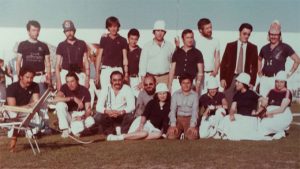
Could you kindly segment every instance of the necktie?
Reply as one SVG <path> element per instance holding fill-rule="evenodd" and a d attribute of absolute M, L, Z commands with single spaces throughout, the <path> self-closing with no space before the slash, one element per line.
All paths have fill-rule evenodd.
<path fill-rule="evenodd" d="M 238 74 L 242 72 L 243 72 L 243 44 L 241 44 L 240 49 L 238 60 L 237 65 L 238 63 L 237 67 L 236 72 Z"/>

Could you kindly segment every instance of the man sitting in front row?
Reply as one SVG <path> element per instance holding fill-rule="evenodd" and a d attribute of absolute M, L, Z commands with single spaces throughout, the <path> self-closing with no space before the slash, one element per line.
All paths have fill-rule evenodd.
<path fill-rule="evenodd" d="M 124 78 L 123 74 L 118 71 L 113 71 L 110 76 L 110 81 L 111 85 L 106 89 L 101 90 L 100 96 L 97 103 L 96 110 L 99 113 L 95 117 L 97 122 L 99 125 L 99 134 L 103 136 L 103 135 L 116 134 L 116 129 L 120 127 L 120 132 L 119 129 L 117 134 L 123 134 L 127 133 L 132 122 L 134 117 L 133 112 L 135 108 L 135 99 L 133 93 L 131 89 L 128 85 L 123 84 Z"/>
<path fill-rule="evenodd" d="M 73 72 L 69 72 L 66 76 L 66 84 L 63 85 L 58 92 L 53 102 L 57 102 L 56 106 L 56 110 L 59 123 L 59 127 L 62 131 L 62 137 L 64 138 L 68 137 L 69 133 L 72 132 L 76 136 L 80 136 L 81 132 L 83 132 L 85 128 L 91 127 L 95 122 L 91 115 L 92 113 L 91 108 L 91 104 L 90 100 L 91 100 L 90 94 L 87 88 L 79 84 L 79 79 L 77 75 Z"/>

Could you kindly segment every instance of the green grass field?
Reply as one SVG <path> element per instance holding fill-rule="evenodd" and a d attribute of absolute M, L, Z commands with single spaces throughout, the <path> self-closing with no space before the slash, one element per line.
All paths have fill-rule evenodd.
<path fill-rule="evenodd" d="M 41 150 L 41 154 L 34 156 L 26 139 L 21 137 L 18 141 L 16 153 L 9 153 L 8 148 L 9 139 L 4 136 L 0 138 L 0 168 L 56 168 L 60 169 L 89 168 L 96 169 L 101 168 L 105 169 L 116 168 L 149 168 L 153 169 L 160 168 L 181 168 L 185 169 L 194 168 L 221 168 L 225 169 L 230 168 L 253 168 L 257 169 L 264 168 L 277 169 L 291 168 L 300 169 L 300 126 L 295 125 L 291 125 L 288 136 L 280 140 L 270 141 L 232 141 L 208 139 L 202 139 L 194 141 L 173 141 L 167 140 L 145 141 L 127 141 L 113 142 L 99 141 L 85 145 L 81 145 L 70 139 L 62 139 L 60 135 L 44 136 L 38 140 Z M 80 138 L 84 140 L 91 140 L 98 139 L 98 135 Z M 298 107 L 293 106 L 294 111 L 300 112 Z M 300 117 L 296 117 L 294 121 L 300 122 Z"/>

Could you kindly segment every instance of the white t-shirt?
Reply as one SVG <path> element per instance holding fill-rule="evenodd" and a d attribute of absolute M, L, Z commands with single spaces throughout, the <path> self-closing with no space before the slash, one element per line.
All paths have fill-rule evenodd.
<path fill-rule="evenodd" d="M 212 37 L 212 39 L 208 39 L 206 38 L 202 35 L 200 35 L 200 37 L 196 42 L 196 48 L 200 50 L 203 56 L 204 64 L 204 71 L 213 71 L 215 66 L 214 65 L 214 53 L 220 50 L 220 43 L 217 39 Z"/>

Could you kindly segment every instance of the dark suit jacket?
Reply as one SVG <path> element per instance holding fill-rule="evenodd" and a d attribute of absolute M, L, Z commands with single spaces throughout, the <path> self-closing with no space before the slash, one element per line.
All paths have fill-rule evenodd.
<path fill-rule="evenodd" d="M 235 41 L 234 42 L 228 43 L 225 50 L 220 67 L 220 80 L 225 79 L 227 84 L 228 88 L 232 82 L 235 71 L 236 64 L 237 58 L 237 49 L 238 43 L 239 42 Z M 249 42 L 247 43 L 246 54 L 246 58 L 244 68 L 244 72 L 248 73 L 251 77 L 251 79 L 250 84 L 255 85 L 257 74 L 258 57 L 258 53 L 257 46 Z"/>

